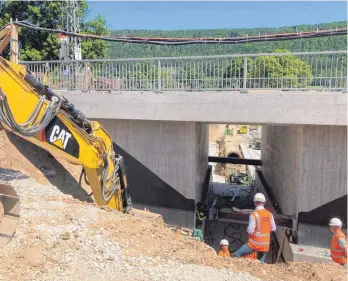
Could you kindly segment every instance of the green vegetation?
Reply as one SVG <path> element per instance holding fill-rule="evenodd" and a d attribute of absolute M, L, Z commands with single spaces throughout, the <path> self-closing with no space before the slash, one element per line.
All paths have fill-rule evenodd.
<path fill-rule="evenodd" d="M 244 44 L 220 45 L 197 45 L 175 46 L 165 46 L 138 44 L 116 43 L 109 43 L 109 48 L 108 57 L 112 58 L 149 57 L 191 56 L 204 55 L 246 54 L 249 53 L 273 52 L 278 49 L 286 49 L 294 52 L 311 51 L 343 50 L 347 49 L 347 36 L 335 36 L 331 37 L 327 37 L 297 40 L 292 40 L 273 42 L 265 42 Z M 191 30 L 175 30 L 171 31 L 155 30 L 125 30 L 113 31 L 112 34 L 117 35 L 133 36 L 156 37 L 192 37 L 196 38 L 209 37 L 219 37 L 255 35 L 302 31 L 312 31 L 317 29 L 321 30 L 328 29 L 343 28 L 347 26 L 347 21 L 336 22 L 313 25 L 301 25 L 289 27 L 269 28 L 235 29 L 213 29 Z"/>
<path fill-rule="evenodd" d="M 247 59 L 247 87 L 256 88 L 296 88 L 319 87 L 329 87 L 330 83 L 338 87 L 343 87 L 344 82 L 338 80 L 318 78 L 319 77 L 345 77 L 347 66 L 346 56 L 340 56 L 334 57 L 327 55 L 312 58 L 303 56 L 300 58 L 293 55 L 279 56 L 264 56 Z M 140 58 L 217 55 L 259 53 L 288 52 L 306 52 L 336 50 L 347 50 L 347 36 L 326 37 L 297 40 L 288 40 L 284 41 L 226 45 L 201 45 L 167 46 L 121 43 L 109 43 L 108 58 Z M 230 59 L 224 59 L 208 62 L 203 66 L 190 61 L 179 62 L 174 72 L 170 62 L 166 65 L 161 65 L 161 87 L 169 89 L 181 88 L 190 89 L 216 89 L 241 88 L 244 76 L 244 62 L 243 57 L 235 57 Z M 302 25 L 291 27 L 243 29 L 179 30 L 172 31 L 152 30 L 129 30 L 113 31 L 114 35 L 152 37 L 195 37 L 193 38 L 240 36 L 305 31 L 321 30 L 347 27 L 347 21 L 310 25 Z M 158 81 L 158 65 L 150 60 L 137 63 L 137 72 L 127 68 L 126 88 L 156 88 Z M 151 80 L 151 85 L 143 86 Z M 332 69 L 331 73 L 327 73 L 328 69 Z M 137 81 L 129 85 L 133 81 Z"/>
<path fill-rule="evenodd" d="M 0 1 L 0 27 L 9 23 L 11 18 L 14 20 L 25 21 L 49 28 L 65 29 L 62 22 L 62 1 Z M 45 32 L 41 32 L 24 28 L 19 28 L 20 50 L 20 59 L 24 61 L 41 60 L 53 60 L 58 59 L 60 45 L 57 34 L 50 34 Z M 86 22 L 85 19 L 88 8 L 86 0 L 80 1 L 80 8 L 79 12 L 81 21 L 81 32 L 86 32 L 100 35 L 104 35 L 109 32 L 106 27 L 106 22 L 104 18 L 99 16 L 93 20 Z M 107 43 L 100 40 L 84 40 L 82 43 L 82 54 L 83 58 L 93 59 L 105 57 L 107 53 Z M 7 55 L 5 51 L 5 56 Z"/>
<path fill-rule="evenodd" d="M 168 46 L 107 42 L 100 40 L 87 39 L 82 41 L 82 55 L 84 59 L 109 58 L 152 57 L 159 57 L 205 55 L 240 54 L 265 52 L 269 53 L 279 49 L 285 49 L 293 52 L 310 51 L 341 50 L 347 49 L 347 36 L 329 37 L 283 41 L 225 45 L 202 45 Z M 87 0 L 80 0 L 80 6 L 81 32 L 102 35 L 107 34 L 152 37 L 191 37 L 195 38 L 210 37 L 227 37 L 292 32 L 342 28 L 347 26 L 347 21 L 317 24 L 318 25 L 302 25 L 276 28 L 214 29 L 188 30 L 174 30 L 170 31 L 156 30 L 127 30 L 111 31 L 106 28 L 106 20 L 100 16 L 90 21 L 85 21 L 88 10 Z M 0 26 L 9 23 L 11 18 L 29 22 L 49 28 L 64 28 L 62 21 L 62 1 L 18 1 L 9 0 L 0 2 Z M 58 58 L 59 50 L 59 42 L 55 34 L 20 28 L 20 59 L 29 61 L 34 60 L 53 60 Z"/>
<path fill-rule="evenodd" d="M 345 81 L 342 77 L 347 76 L 347 60 L 345 55 L 323 55 L 319 57 L 313 57 L 286 55 L 284 56 L 261 56 L 247 59 L 247 71 L 244 72 L 245 61 L 243 57 L 238 57 L 206 60 L 205 63 L 187 60 L 178 61 L 164 60 L 159 64 L 157 60 L 148 59 L 143 61 L 129 63 L 125 62 L 103 63 L 93 63 L 93 77 L 118 78 L 123 87 L 129 89 L 175 89 L 179 88 L 188 89 L 219 89 L 241 88 L 245 73 L 247 77 L 247 88 L 281 88 L 327 87 L 333 83 L 339 87 L 344 86 Z M 139 58 L 218 55 L 258 53 L 287 52 L 305 52 L 335 50 L 347 50 L 347 36 L 329 36 L 320 38 L 242 44 L 166 46 L 109 42 L 98 40 L 88 39 L 82 41 L 82 57 L 86 59 L 109 58 Z M 227 37 L 278 33 L 308 31 L 341 28 L 347 27 L 347 21 L 320 24 L 273 28 L 233 29 L 213 29 L 162 31 L 158 30 L 131 30 L 111 31 L 107 29 L 105 19 L 99 16 L 90 21 L 85 21 L 88 10 L 87 0 L 81 0 L 79 14 L 81 21 L 81 32 L 102 35 L 106 34 L 150 37 L 192 37 L 196 38 L 209 37 Z M 62 21 L 62 1 L 0 1 L 0 27 L 9 23 L 11 18 L 29 22 L 49 28 L 58 29 L 64 29 Z M 58 60 L 60 46 L 57 35 L 24 28 L 20 28 L 20 60 L 24 61 L 43 60 Z M 57 66 L 48 71 L 60 76 L 61 69 Z M 325 80 L 321 77 L 334 77 Z"/>

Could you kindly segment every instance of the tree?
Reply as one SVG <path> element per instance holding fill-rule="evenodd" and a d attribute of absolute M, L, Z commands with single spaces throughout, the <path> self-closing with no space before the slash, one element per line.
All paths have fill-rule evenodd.
<path fill-rule="evenodd" d="M 262 56 L 255 59 L 253 70 L 250 77 L 256 77 L 253 82 L 254 82 L 253 88 L 303 88 L 307 87 L 311 84 L 312 80 L 311 68 L 308 62 L 300 59 L 291 54 L 290 55 L 272 56 Z M 279 49 L 274 51 L 277 53 L 289 53 L 289 50 Z"/>
<path fill-rule="evenodd" d="M 63 1 L 16 1 L 8 0 L 6 1 L 0 1 L 0 15 L 1 13 L 0 24 L 1 27 L 9 23 L 11 18 L 15 20 L 25 21 L 45 27 L 55 29 L 64 29 L 62 18 L 62 5 Z M 23 28 L 19 28 L 19 32 L 20 60 L 26 61 L 37 60 L 53 60 L 58 59 L 60 44 L 57 34 Z M 86 0 L 81 0 L 79 3 L 79 13 L 81 21 L 81 32 L 91 32 L 99 35 L 107 32 L 105 19 L 100 17 L 85 23 L 88 5 Z M 82 41 L 82 52 L 83 58 L 101 58 L 105 57 L 107 47 L 105 42 L 98 40 L 93 41 Z"/>
<path fill-rule="evenodd" d="M 108 45 L 106 41 L 93 39 L 87 39 L 82 42 L 82 57 L 85 59 L 92 59 L 103 58 L 107 55 L 107 51 Z M 95 19 L 88 22 L 82 24 L 83 33 L 86 33 L 100 35 L 105 35 L 109 32 L 106 26 L 106 19 L 99 15 Z"/>
<path fill-rule="evenodd" d="M 229 65 L 225 68 L 224 75 L 224 86 L 227 87 L 237 88 L 241 88 L 245 85 L 243 85 L 244 71 L 244 57 L 234 57 L 236 58 L 231 58 Z M 247 60 L 247 72 L 246 74 L 247 78 L 250 78 L 252 74 L 253 65 L 253 61 L 252 59 L 248 57 Z"/>
<path fill-rule="evenodd" d="M 54 28 L 59 27 L 59 23 L 61 7 L 61 2 L 47 1 L 26 1 L 22 2 L 18 1 L 2 1 L 0 4 L 0 14 L 2 15 L 0 19 L 0 26 L 3 26 L 9 23 L 11 18 L 14 20 L 30 21 L 29 22 L 50 28 Z M 58 57 L 59 49 L 59 42 L 57 39 L 57 35 L 20 28 L 19 29 L 19 34 L 20 60 L 39 60 L 52 58 L 54 59 Z"/>

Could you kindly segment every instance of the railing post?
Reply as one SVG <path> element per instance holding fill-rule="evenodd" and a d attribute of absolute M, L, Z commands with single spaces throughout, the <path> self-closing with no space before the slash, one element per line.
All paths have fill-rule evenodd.
<path fill-rule="evenodd" d="M 243 89 L 246 90 L 247 78 L 247 58 L 245 55 L 244 59 L 244 63 L 243 76 Z"/>
<path fill-rule="evenodd" d="M 331 73 L 330 71 L 329 86 L 330 91 L 332 87 L 333 71 L 333 62 L 334 58 L 332 54 L 331 56 L 331 60 L 330 67 Z"/>
<path fill-rule="evenodd" d="M 87 91 L 88 91 L 88 71 L 87 67 L 88 69 L 87 63 L 84 63 L 84 90 Z"/>
<path fill-rule="evenodd" d="M 158 61 L 158 89 L 160 92 L 161 88 L 161 63 L 159 59 Z"/>

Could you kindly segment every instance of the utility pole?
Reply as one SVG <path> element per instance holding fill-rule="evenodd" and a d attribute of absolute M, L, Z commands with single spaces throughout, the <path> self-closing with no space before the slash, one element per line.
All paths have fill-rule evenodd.
<path fill-rule="evenodd" d="M 62 0 L 62 25 L 65 31 L 77 33 L 80 33 L 80 28 L 79 5 L 79 0 Z M 81 42 L 80 38 L 74 37 L 70 37 L 68 38 L 64 38 L 61 42 L 61 51 L 60 53 L 61 59 L 70 60 L 82 60 L 81 49 Z"/>

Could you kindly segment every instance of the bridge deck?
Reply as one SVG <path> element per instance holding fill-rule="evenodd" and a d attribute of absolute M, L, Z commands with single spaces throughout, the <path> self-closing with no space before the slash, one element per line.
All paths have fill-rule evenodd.
<path fill-rule="evenodd" d="M 98 118 L 109 119 L 140 120 L 179 121 L 186 121 L 210 123 L 260 124 L 287 124 L 294 125 L 301 124 L 324 125 L 347 125 L 347 97 L 344 93 L 330 92 L 259 92 L 244 94 L 237 92 L 167 92 L 161 93 L 147 92 L 83 93 L 79 91 L 59 91 L 86 114 L 88 118 L 94 119 Z"/>

